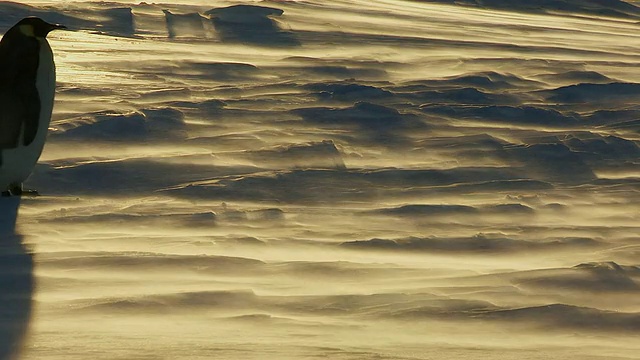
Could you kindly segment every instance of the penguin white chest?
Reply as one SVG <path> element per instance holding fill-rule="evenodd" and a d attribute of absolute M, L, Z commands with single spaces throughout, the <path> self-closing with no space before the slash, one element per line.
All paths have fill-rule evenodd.
<path fill-rule="evenodd" d="M 39 63 L 36 80 L 36 87 L 39 94 L 41 105 L 37 134 L 34 143 L 38 143 L 39 146 L 38 159 L 43 148 L 50 122 L 52 113 L 55 94 L 56 80 L 56 70 L 52 51 L 47 41 L 43 38 L 38 38 L 40 45 Z"/>
<path fill-rule="evenodd" d="M 36 85 L 40 100 L 40 110 L 38 128 L 34 141 L 27 146 L 24 146 L 24 128 L 22 129 L 18 146 L 17 148 L 3 150 L 3 156 L 2 167 L 0 170 L 0 189 L 5 190 L 9 185 L 20 184 L 28 178 L 36 164 L 42 152 L 50 123 L 54 99 L 56 80 L 55 68 L 52 51 L 47 41 L 43 38 L 37 38 L 40 43 L 39 58 L 39 65 L 37 70 Z"/>

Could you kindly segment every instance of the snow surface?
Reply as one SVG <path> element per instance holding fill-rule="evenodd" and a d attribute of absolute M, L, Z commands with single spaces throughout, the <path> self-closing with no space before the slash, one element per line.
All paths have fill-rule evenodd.
<path fill-rule="evenodd" d="M 640 180 L 640 60 L 639 9 L 633 2 L 558 0 L 530 1 L 469 1 L 333 0 L 240 2 L 184 0 L 168 4 L 145 2 L 77 2 L 61 1 L 0 2 L 0 34 L 24 16 L 35 15 L 74 29 L 49 35 L 58 66 L 58 86 L 51 131 L 40 162 L 25 187 L 39 189 L 40 198 L 0 198 L 0 359 L 482 359 L 637 359 L 640 352 Z"/>

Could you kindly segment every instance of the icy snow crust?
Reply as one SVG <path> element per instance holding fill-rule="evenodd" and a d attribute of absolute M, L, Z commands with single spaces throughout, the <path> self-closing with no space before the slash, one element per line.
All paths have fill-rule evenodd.
<path fill-rule="evenodd" d="M 25 186 L 39 190 L 43 197 L 0 200 L 0 359 L 97 359 L 635 359 L 640 352 L 640 211 L 640 72 L 639 10 L 633 2 L 552 0 L 523 2 L 503 1 L 336 1 L 196 2 L 157 3 L 43 1 L 0 4 L 0 34 L 24 16 L 34 15 L 75 29 L 49 35 L 58 66 L 58 87 L 51 130 L 41 161 Z"/>

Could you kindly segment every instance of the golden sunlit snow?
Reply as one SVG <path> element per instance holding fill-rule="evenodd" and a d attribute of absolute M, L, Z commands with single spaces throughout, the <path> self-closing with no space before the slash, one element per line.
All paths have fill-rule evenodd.
<path fill-rule="evenodd" d="M 20 360 L 93 359 L 637 359 L 640 352 L 640 215 L 638 211 L 640 164 L 640 33 L 640 8 L 625 2 L 551 0 L 536 8 L 533 2 L 486 1 L 472 6 L 441 0 L 205 2 L 193 0 L 165 3 L 43 1 L 0 4 L 0 34 L 28 14 L 64 24 L 74 31 L 56 31 L 49 36 L 58 68 L 58 88 L 48 141 L 38 166 L 24 186 L 38 190 L 42 197 L 0 198 L 0 277 L 6 310 L 0 309 L 0 358 L 11 351 Z"/>

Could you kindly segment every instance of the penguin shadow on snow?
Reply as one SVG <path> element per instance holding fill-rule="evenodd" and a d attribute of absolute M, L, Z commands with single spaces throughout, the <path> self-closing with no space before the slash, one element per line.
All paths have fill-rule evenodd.
<path fill-rule="evenodd" d="M 25 337 L 31 317 L 32 297 L 34 289 L 33 266 L 33 257 L 27 250 L 22 242 L 22 237 L 15 229 L 18 211 L 20 204 L 20 197 L 1 197 L 0 202 L 0 359 L 17 359 Z"/>

